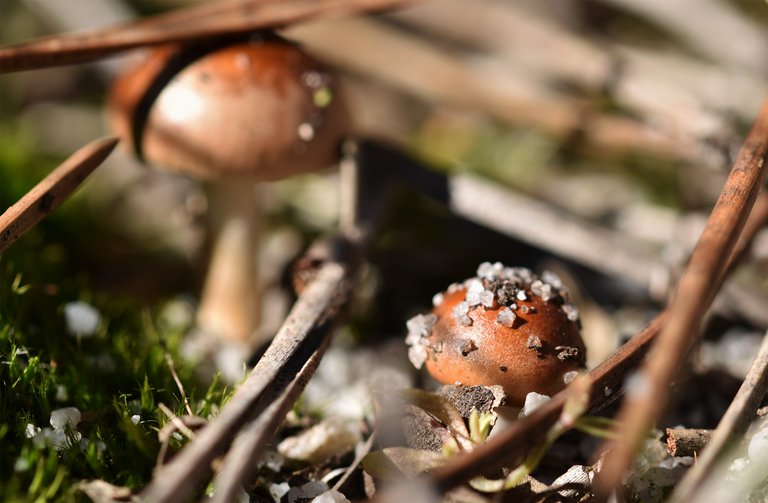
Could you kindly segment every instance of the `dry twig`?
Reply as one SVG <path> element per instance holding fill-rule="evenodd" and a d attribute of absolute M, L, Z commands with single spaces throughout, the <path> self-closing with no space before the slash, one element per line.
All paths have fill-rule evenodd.
<path fill-rule="evenodd" d="M 226 456 L 220 469 L 214 481 L 214 493 L 210 501 L 214 503 L 223 503 L 234 501 L 237 493 L 246 479 L 256 468 L 255 464 L 262 455 L 267 444 L 284 420 L 286 414 L 296 401 L 319 364 L 321 358 L 330 342 L 330 338 L 326 337 L 304 366 L 284 390 L 262 413 L 259 417 L 245 426 L 234 440 L 232 448 Z"/>
<path fill-rule="evenodd" d="M 339 15 L 388 9 L 402 4 L 409 0 L 242 0 L 201 5 L 175 11 L 147 19 L 83 33 L 57 35 L 0 49 L 0 73 L 5 73 L 94 61 L 122 51 L 147 46 L 200 39 L 224 35 L 243 34 L 257 29 L 280 26 L 322 16 Z"/>
<path fill-rule="evenodd" d="M 197 486 L 211 471 L 211 462 L 226 451 L 241 428 L 271 406 L 289 387 L 313 353 L 323 346 L 341 306 L 347 301 L 355 268 L 351 262 L 328 262 L 321 267 L 315 278 L 304 290 L 269 347 L 254 369 L 214 421 L 198 433 L 197 439 L 191 443 L 158 472 L 142 494 L 145 500 L 155 502 L 170 502 L 188 499 Z"/>
<path fill-rule="evenodd" d="M 652 421 L 661 413 L 668 401 L 668 387 L 698 334 L 701 320 L 712 300 L 736 243 L 768 170 L 768 102 L 765 102 L 757 117 L 687 266 L 680 279 L 676 293 L 667 310 L 668 320 L 661 332 L 652 354 L 645 361 L 643 370 L 637 377 L 638 389 L 629 395 L 618 416 L 617 434 L 621 440 L 607 443 L 610 449 L 603 470 L 597 480 L 597 487 L 605 494 L 618 487 Z"/>
<path fill-rule="evenodd" d="M 710 440 L 713 430 L 703 429 L 675 428 L 667 428 L 662 441 L 666 442 L 668 451 L 670 456 L 681 457 L 698 455 L 704 448 Z"/>
<path fill-rule="evenodd" d="M 0 215 L 0 254 L 4 251 L 20 237 L 49 213 L 58 207 L 108 156 L 119 141 L 113 137 L 106 137 L 92 142 L 79 149 L 13 205 Z"/>

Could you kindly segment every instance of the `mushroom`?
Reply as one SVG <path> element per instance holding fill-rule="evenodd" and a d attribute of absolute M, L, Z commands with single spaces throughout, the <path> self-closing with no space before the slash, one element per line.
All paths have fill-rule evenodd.
<path fill-rule="evenodd" d="M 431 313 L 418 315 L 408 321 L 406 342 L 409 346 L 409 358 L 418 369 L 425 365 L 430 374 L 440 383 L 469 385 L 502 385 L 511 404 L 521 406 L 529 392 L 551 395 L 563 388 L 574 372 L 585 367 L 586 351 L 581 336 L 577 309 L 570 301 L 569 293 L 556 274 L 546 271 L 540 276 L 525 268 L 510 268 L 498 263 L 481 263 L 475 277 L 449 287 L 447 291 L 436 295 L 433 300 L 434 307 Z"/>
<path fill-rule="evenodd" d="M 139 64 L 126 69 L 114 82 L 108 100 L 108 116 L 114 131 L 146 162 L 203 179 L 212 181 L 209 200 L 210 218 L 214 225 L 212 254 L 198 310 L 198 327 L 220 339 L 249 343 L 257 326 L 259 313 L 256 256 L 259 222 L 259 207 L 254 183 L 275 180 L 327 167 L 334 163 L 347 121 L 343 101 L 336 95 L 333 78 L 324 68 L 294 45 L 271 34 L 184 45 L 163 46 L 149 52 Z"/>

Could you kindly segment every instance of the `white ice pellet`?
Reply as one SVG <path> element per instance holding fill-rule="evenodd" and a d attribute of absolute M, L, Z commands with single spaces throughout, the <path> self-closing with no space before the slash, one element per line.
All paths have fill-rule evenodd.
<path fill-rule="evenodd" d="M 28 423 L 25 428 L 25 437 L 29 439 L 34 438 L 37 433 L 41 431 L 41 429 L 40 428 L 35 426 L 34 424 Z"/>
<path fill-rule="evenodd" d="M 463 287 L 462 286 L 462 285 L 458 283 L 452 283 L 447 289 L 447 293 L 451 294 L 456 292 Z"/>
<path fill-rule="evenodd" d="M 544 270 L 541 275 L 542 280 L 546 283 L 550 285 L 554 288 L 558 290 L 562 288 L 562 281 L 559 276 L 555 273 L 548 270 Z"/>
<path fill-rule="evenodd" d="M 427 350 L 425 346 L 420 344 L 413 344 L 408 349 L 408 356 L 409 360 L 413 365 L 417 369 L 421 369 L 428 356 Z"/>
<path fill-rule="evenodd" d="M 92 306 L 84 302 L 77 301 L 68 303 L 64 307 L 64 313 L 67 329 L 70 334 L 82 337 L 86 337 L 93 336 L 97 330 L 101 320 L 101 314 Z"/>
<path fill-rule="evenodd" d="M 14 471 L 18 473 L 25 472 L 29 469 L 30 465 L 30 463 L 28 459 L 21 457 L 20 457 L 15 460 L 14 467 Z"/>
<path fill-rule="evenodd" d="M 463 317 L 467 316 L 469 312 L 470 306 L 467 302 L 463 301 L 456 304 L 456 305 L 452 311 L 452 317 L 459 320 Z"/>
<path fill-rule="evenodd" d="M 477 276 L 483 279 L 486 279 L 490 281 L 493 281 L 500 278 L 504 270 L 504 266 L 500 262 L 496 262 L 492 264 L 489 262 L 484 262 L 478 267 L 477 272 Z"/>
<path fill-rule="evenodd" d="M 568 384 L 575 379 L 578 375 L 578 371 L 573 371 L 564 372 L 563 377 L 564 384 Z"/>
<path fill-rule="evenodd" d="M 516 319 L 516 315 L 509 307 L 505 307 L 499 311 L 496 322 L 508 328 L 512 328 Z"/>
<path fill-rule="evenodd" d="M 732 461 L 728 468 L 728 472 L 740 472 L 744 470 L 750 463 L 748 459 L 741 457 L 743 458 L 737 458 Z"/>
<path fill-rule="evenodd" d="M 65 402 L 69 400 L 69 396 L 68 391 L 65 385 L 59 384 L 56 388 L 55 400 L 58 402 Z"/>
<path fill-rule="evenodd" d="M 485 289 L 483 285 L 482 281 L 476 278 L 472 278 L 465 281 L 465 287 L 467 291 L 467 294 L 474 293 L 480 293 Z"/>
<path fill-rule="evenodd" d="M 420 314 L 413 317 L 406 322 L 406 324 L 408 335 L 418 338 L 429 336 L 437 320 L 437 316 L 433 314 L 423 315 L 425 314 Z"/>
<path fill-rule="evenodd" d="M 577 308 L 571 304 L 563 304 L 562 309 L 566 314 L 567 318 L 571 321 L 575 321 L 579 319 L 579 314 Z"/>
<path fill-rule="evenodd" d="M 277 484 L 273 483 L 269 485 L 269 492 L 275 502 L 278 503 L 281 501 L 282 497 L 290 491 L 290 485 L 286 482 Z"/>
<path fill-rule="evenodd" d="M 480 304 L 487 308 L 492 308 L 494 301 L 494 293 L 488 290 L 484 290 L 479 293 L 479 298 Z"/>
<path fill-rule="evenodd" d="M 749 442 L 747 451 L 751 462 L 761 464 L 759 465 L 764 465 L 768 464 L 768 422 L 763 424 L 761 429 L 754 434 Z"/>
<path fill-rule="evenodd" d="M 491 280 L 494 279 L 495 273 L 493 266 L 490 262 L 482 262 L 478 267 L 476 273 L 478 277 Z"/>
<path fill-rule="evenodd" d="M 442 304 L 445 298 L 443 293 L 438 293 L 433 296 L 432 301 L 433 306 L 436 307 Z"/>
<path fill-rule="evenodd" d="M 75 431 L 68 435 L 67 430 L 54 428 L 53 430 L 49 429 L 44 430 L 45 439 L 48 444 L 58 450 L 66 449 L 81 442 L 82 436 L 79 432 Z"/>
<path fill-rule="evenodd" d="M 553 296 L 552 288 L 551 285 L 545 283 L 540 280 L 535 280 L 531 285 L 531 289 L 532 293 L 540 297 L 545 302 L 550 300 Z"/>
<path fill-rule="evenodd" d="M 481 300 L 480 298 L 481 292 L 473 291 L 468 291 L 465 298 L 465 302 L 471 307 L 473 307 L 481 304 Z"/>
<path fill-rule="evenodd" d="M 529 392 L 526 396 L 523 408 L 522 409 L 519 414 L 520 417 L 528 416 L 535 410 L 550 400 L 549 396 L 541 394 L 534 392 Z"/>
<path fill-rule="evenodd" d="M 246 363 L 249 353 L 247 348 L 243 345 L 232 343 L 224 344 L 214 353 L 214 359 L 216 367 L 225 381 L 232 384 L 239 382 L 244 376 L 246 369 Z"/>
<path fill-rule="evenodd" d="M 349 499 L 341 493 L 335 490 L 329 490 L 316 497 L 312 501 L 312 503 L 349 503 Z"/>
<path fill-rule="evenodd" d="M 516 295 L 516 298 L 521 301 L 523 301 L 527 300 L 527 295 L 525 291 L 523 290 L 519 290 Z"/>
<path fill-rule="evenodd" d="M 141 419 L 141 416 L 138 414 L 136 414 L 131 416 L 131 421 L 134 425 L 138 425 Z"/>
<path fill-rule="evenodd" d="M 74 429 L 77 426 L 81 419 L 81 412 L 75 407 L 65 407 L 67 408 L 58 409 L 51 411 L 50 424 L 55 429 L 64 429 L 67 425 Z"/>

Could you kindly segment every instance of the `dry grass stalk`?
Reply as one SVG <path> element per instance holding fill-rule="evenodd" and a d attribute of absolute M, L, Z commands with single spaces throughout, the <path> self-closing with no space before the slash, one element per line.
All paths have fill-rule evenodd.
<path fill-rule="evenodd" d="M 382 10 L 398 6 L 409 0 L 242 0 L 209 4 L 182 9 L 147 19 L 102 29 L 80 33 L 57 35 L 0 49 L 0 73 L 5 73 L 96 61 L 122 51 L 147 46 L 227 35 L 246 33 L 257 29 L 280 26 L 323 16 L 338 15 Z"/>
<path fill-rule="evenodd" d="M 637 377 L 637 388 L 629 395 L 618 416 L 619 422 L 616 432 L 621 440 L 608 443 L 606 447 L 610 449 L 603 470 L 597 480 L 597 488 L 606 495 L 619 485 L 650 425 L 660 414 L 669 401 L 668 388 L 691 346 L 696 340 L 702 319 L 713 298 L 730 257 L 768 171 L 768 101 L 763 106 L 749 134 L 687 266 L 680 279 L 676 293 L 667 310 L 669 319 L 660 333 L 651 355 L 645 360 L 643 370 Z"/>
<path fill-rule="evenodd" d="M 79 187 L 82 183 L 106 158 L 118 143 L 117 139 L 113 137 L 106 137 L 92 142 L 79 149 L 13 205 L 0 215 L 0 254 L 4 251 L 26 232 L 67 199 L 72 192 Z"/>

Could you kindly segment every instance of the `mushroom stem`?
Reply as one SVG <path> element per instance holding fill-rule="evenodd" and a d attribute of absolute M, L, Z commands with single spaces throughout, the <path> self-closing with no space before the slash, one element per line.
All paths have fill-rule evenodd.
<path fill-rule="evenodd" d="M 257 254 L 260 229 L 260 208 L 255 184 L 241 180 L 224 182 L 220 180 L 211 186 L 209 195 L 210 221 L 213 243 L 209 267 L 204 284 L 197 319 L 199 327 L 221 341 L 249 344 L 259 321 L 259 300 L 260 296 L 257 261 Z"/>

